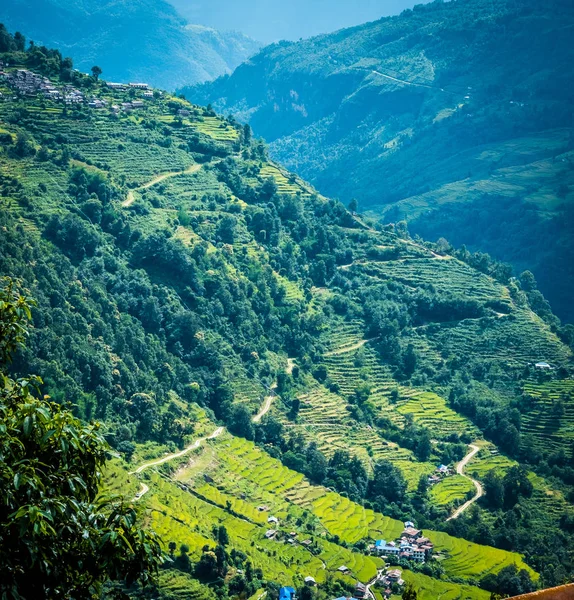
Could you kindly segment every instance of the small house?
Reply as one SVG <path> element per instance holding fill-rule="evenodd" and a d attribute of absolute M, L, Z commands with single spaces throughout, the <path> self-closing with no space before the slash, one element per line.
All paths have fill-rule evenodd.
<path fill-rule="evenodd" d="M 313 586 L 316 585 L 316 581 L 312 576 L 308 576 L 304 578 L 304 583 L 307 585 Z"/>
<path fill-rule="evenodd" d="M 343 574 L 347 574 L 351 571 L 350 570 L 346 565 L 342 565 L 336 570 L 339 572 Z"/>
<path fill-rule="evenodd" d="M 415 524 L 411 521 L 408 521 L 404 522 L 404 527 L 407 528 L 414 528 L 415 526 Z"/>
<path fill-rule="evenodd" d="M 265 536 L 268 539 L 274 539 L 277 534 L 277 530 L 271 529 L 270 529 L 266 531 Z"/>
<path fill-rule="evenodd" d="M 303 541 L 302 540 L 301 544 L 307 547 L 311 545 L 312 545 L 312 541 L 308 539 Z"/>
<path fill-rule="evenodd" d="M 406 527 L 403 531 L 401 535 L 401 538 L 406 538 L 409 540 L 415 540 L 420 537 L 421 537 L 422 531 L 414 528 L 412 527 Z"/>
<path fill-rule="evenodd" d="M 358 582 L 355 587 L 355 589 L 354 593 L 356 598 L 360 600 L 361 599 L 365 597 L 366 593 L 366 587 L 363 583 Z"/>
<path fill-rule="evenodd" d="M 536 369 L 545 370 L 552 370 L 553 368 L 548 362 L 542 361 L 543 362 L 539 362 L 535 363 L 535 367 Z"/>
<path fill-rule="evenodd" d="M 295 600 L 295 589 L 291 587 L 281 587 L 279 591 L 279 600 Z"/>
<path fill-rule="evenodd" d="M 277 517 L 273 516 L 269 516 L 267 520 L 268 523 L 273 523 L 277 524 L 279 521 Z"/>

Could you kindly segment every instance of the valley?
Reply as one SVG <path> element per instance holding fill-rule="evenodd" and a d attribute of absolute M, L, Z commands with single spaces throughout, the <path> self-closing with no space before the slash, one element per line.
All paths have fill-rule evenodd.
<path fill-rule="evenodd" d="M 570 33 L 574 14 L 566 2 L 553 2 L 543 7 L 535 2 L 461 0 L 418 5 L 396 16 L 289 44 L 271 45 L 238 67 L 230 77 L 180 89 L 192 102 L 211 102 L 215 108 L 252 125 L 254 132 L 269 141 L 271 156 L 312 183 L 322 193 L 346 203 L 357 200 L 361 211 L 384 223 L 407 222 L 411 234 L 488 254 L 513 266 L 515 274 L 531 270 L 555 314 L 567 323 L 574 318 L 571 305 L 573 220 L 572 117 L 572 42 Z"/>
<path fill-rule="evenodd" d="M 94 77 L 76 74 L 72 86 L 90 101 L 67 102 L 64 67 L 35 67 L 28 53 L 1 52 L 5 73 L 35 68 L 63 93 L 58 101 L 41 92 L 22 93 L 6 75 L 0 81 L 0 248 L 0 269 L 34 300 L 28 337 L 5 370 L 14 379 L 34 372 L 43 379 L 40 390 L 84 422 L 98 421 L 113 454 L 102 479 L 102 490 L 133 503 L 146 531 L 156 531 L 165 555 L 154 594 L 163 599 L 273 598 L 287 585 L 320 600 L 360 594 L 378 599 L 400 597 L 402 584 L 379 585 L 378 574 L 414 583 L 421 598 L 488 598 L 493 593 L 514 593 L 561 583 L 574 573 L 572 537 L 572 353 L 567 334 L 549 309 L 541 310 L 531 278 L 516 278 L 498 261 L 412 236 L 402 224 L 382 224 L 323 195 L 270 157 L 267 146 L 244 124 L 164 91 L 112 87 Z M 141 598 L 152 591 L 119 581 L 106 590 Z M 377 553 L 376 542 L 397 542 L 400 556 Z"/>

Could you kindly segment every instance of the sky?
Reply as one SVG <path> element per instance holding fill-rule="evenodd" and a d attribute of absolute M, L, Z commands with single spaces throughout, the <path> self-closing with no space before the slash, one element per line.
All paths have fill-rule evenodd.
<path fill-rule="evenodd" d="M 406 8 L 412 8 L 413 4 L 423 3 L 429 0 L 169 0 L 190 23 L 203 25 L 222 30 L 237 30 L 265 44 L 283 39 L 294 40 L 332 31 L 378 19 L 382 17 L 397 14 Z"/>

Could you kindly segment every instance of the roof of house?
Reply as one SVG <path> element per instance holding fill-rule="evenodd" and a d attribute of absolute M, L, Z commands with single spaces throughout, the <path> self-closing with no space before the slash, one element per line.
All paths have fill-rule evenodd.
<path fill-rule="evenodd" d="M 345 565 L 341 565 L 338 569 L 338 571 L 345 572 L 351 570 Z"/>
<path fill-rule="evenodd" d="M 292 587 L 281 587 L 279 591 L 279 599 L 282 600 L 291 600 L 291 599 L 295 594 L 295 589 Z"/>
<path fill-rule="evenodd" d="M 311 576 L 306 576 L 304 579 L 305 583 L 315 583 L 315 579 Z"/>

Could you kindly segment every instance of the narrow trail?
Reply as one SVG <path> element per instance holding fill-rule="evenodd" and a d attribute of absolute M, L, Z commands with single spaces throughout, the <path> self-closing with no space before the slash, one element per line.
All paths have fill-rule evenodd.
<path fill-rule="evenodd" d="M 384 570 L 383 569 L 379 569 L 376 576 L 366 584 L 365 589 L 365 596 L 367 596 L 372 599 L 370 600 L 375 600 L 375 598 L 374 594 L 370 591 L 371 586 L 378 582 L 379 579 L 381 579 Z"/>
<path fill-rule="evenodd" d="M 431 85 L 419 83 L 414 82 L 400 79 L 380 72 L 376 70 L 372 70 L 372 73 L 392 81 L 406 85 L 418 87 L 422 87 L 426 89 L 438 89 L 443 92 L 446 90 Z"/>
<path fill-rule="evenodd" d="M 464 473 L 464 469 L 473 457 L 480 451 L 479 447 L 473 444 L 469 444 L 470 452 L 457 464 L 456 471 L 458 474 L 470 480 L 477 490 L 475 495 L 469 500 L 455 510 L 452 515 L 446 520 L 448 521 L 458 518 L 458 517 L 484 494 L 482 484 Z"/>
<path fill-rule="evenodd" d="M 346 346 L 324 353 L 324 357 L 341 355 L 346 353 L 351 352 L 360 348 L 367 343 L 377 338 L 372 338 L 370 339 L 364 339 L 359 341 L 352 345 Z"/>
<path fill-rule="evenodd" d="M 127 198 L 121 203 L 122 207 L 129 207 L 135 200 L 134 192 L 137 191 L 147 189 L 169 178 L 184 174 L 190 174 L 195 173 L 202 169 L 203 164 L 194 164 L 182 171 L 164 173 L 153 178 L 153 179 L 138 187 L 128 191 Z"/>
<path fill-rule="evenodd" d="M 277 384 L 275 381 L 270 388 L 270 394 L 264 398 L 264 401 L 260 409 L 257 414 L 253 416 L 252 421 L 255 423 L 259 423 L 263 417 L 270 409 L 273 401 L 276 395 L 275 391 Z"/>
<path fill-rule="evenodd" d="M 223 427 L 219 427 L 209 435 L 203 438 L 200 438 L 180 452 L 174 453 L 144 464 L 139 467 L 135 470 L 129 473 L 130 475 L 139 474 L 151 467 L 160 465 L 172 460 L 182 457 L 200 446 L 204 441 L 216 438 L 223 433 L 224 429 Z"/>

